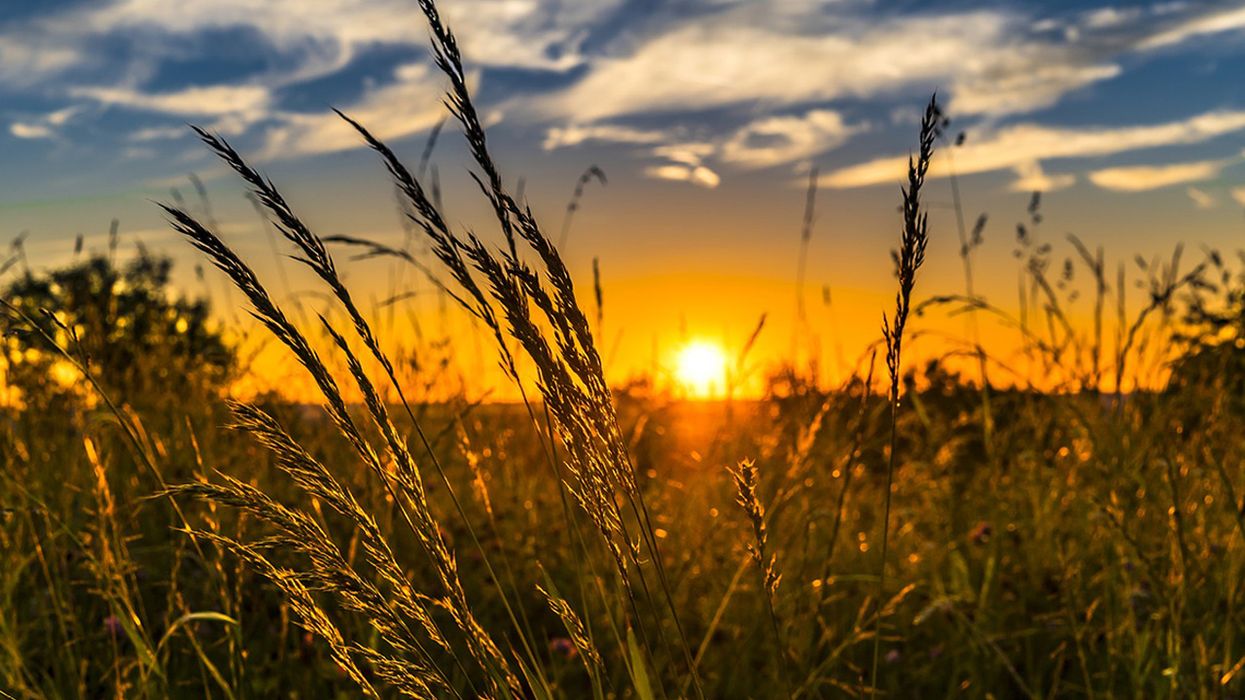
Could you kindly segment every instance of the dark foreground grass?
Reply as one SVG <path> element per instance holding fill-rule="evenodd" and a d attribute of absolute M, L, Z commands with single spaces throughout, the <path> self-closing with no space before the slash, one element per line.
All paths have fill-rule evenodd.
<path fill-rule="evenodd" d="M 973 391 L 944 387 L 912 399 L 920 408 L 900 417 L 903 459 L 894 479 L 890 593 L 882 605 L 880 688 L 904 696 L 1065 696 L 1228 697 L 1239 691 L 1241 535 L 1238 509 L 1242 420 L 1210 394 L 1136 395 L 1120 409 L 1096 398 L 1007 393 L 994 397 L 999 416 L 995 460 L 988 460 L 972 417 L 979 403 Z M 9 416 L 4 425 L 3 613 L 0 682 L 15 697 L 325 696 L 359 693 L 325 645 L 298 627 L 298 613 L 279 589 L 233 556 L 207 543 L 198 551 L 181 532 L 181 521 L 141 466 L 105 408 L 67 416 Z M 680 613 L 708 696 L 721 697 L 839 696 L 867 690 L 875 616 L 882 493 L 889 436 L 885 400 L 873 399 L 861 411 L 859 391 L 735 407 L 730 425 L 718 405 L 667 405 L 642 397 L 624 397 L 621 411 Z M 591 567 L 575 548 L 523 406 L 483 407 L 461 418 L 446 408 L 428 412 L 427 428 L 455 436 L 442 442 L 442 458 L 489 555 L 504 564 L 535 656 L 555 696 L 584 697 L 598 682 L 605 694 L 636 695 L 627 646 L 611 639 L 601 620 L 626 617 L 626 609 L 606 610 L 582 572 L 609 566 L 603 551 Z M 180 420 L 151 419 L 141 425 L 168 481 L 192 481 L 217 468 L 288 504 L 303 500 L 266 453 L 245 436 L 220 430 L 225 408 L 192 412 L 181 406 Z M 444 489 L 430 488 L 430 508 L 445 515 L 444 539 L 458 551 L 461 582 L 480 622 L 509 652 L 518 647 L 506 613 Z M 437 579 L 385 493 L 358 468 L 337 472 L 391 542 L 413 592 L 435 590 Z M 744 547 L 754 539 L 726 469 L 743 455 L 753 455 L 778 586 L 768 592 Z M 298 406 L 268 406 L 304 448 L 326 465 L 354 464 L 357 459 L 320 418 Z M 194 527 L 242 542 L 274 534 L 255 518 L 232 510 L 187 504 L 186 515 Z M 602 662 L 589 674 L 571 634 L 536 586 L 569 600 Z M 366 558 L 359 529 L 321 506 L 318 521 L 351 564 Z M 649 672 L 652 691 L 678 695 L 687 677 L 679 659 L 655 654 Z M 333 614 L 343 637 L 379 645 L 378 633 L 358 614 Z M 279 566 L 299 566 L 294 547 L 266 552 Z M 457 693 L 473 695 L 466 677 L 446 668 Z M 771 596 L 779 643 L 769 621 Z"/>

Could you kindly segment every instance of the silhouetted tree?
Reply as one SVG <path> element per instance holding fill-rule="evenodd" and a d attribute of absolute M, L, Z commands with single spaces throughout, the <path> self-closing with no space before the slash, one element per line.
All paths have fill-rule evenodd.
<path fill-rule="evenodd" d="M 175 295 L 170 285 L 171 259 L 141 253 L 124 268 L 99 255 L 47 273 L 27 272 L 4 288 L 3 297 L 78 358 L 114 399 L 141 408 L 156 408 L 214 399 L 235 370 L 235 354 L 210 321 L 208 302 L 188 300 Z M 87 396 L 82 378 L 22 316 L 6 309 L 5 343 L 6 383 L 18 390 L 26 406 L 48 408 Z"/>
<path fill-rule="evenodd" d="M 1178 338 L 1187 344 L 1187 350 L 1173 365 L 1171 384 L 1172 390 L 1191 390 L 1206 389 L 1225 392 L 1231 406 L 1239 410 L 1245 410 L 1245 272 L 1234 278 L 1223 267 L 1217 253 L 1212 253 L 1214 268 L 1224 270 L 1217 284 L 1208 284 L 1206 289 L 1198 291 L 1223 292 L 1221 297 L 1213 294 L 1209 301 L 1204 294 L 1191 295 L 1184 320 L 1184 328 Z"/>

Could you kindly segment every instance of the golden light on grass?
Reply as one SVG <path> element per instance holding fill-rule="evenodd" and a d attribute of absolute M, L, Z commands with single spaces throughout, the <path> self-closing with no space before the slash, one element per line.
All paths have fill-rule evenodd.
<path fill-rule="evenodd" d="M 677 353 L 675 368 L 675 378 L 679 385 L 690 397 L 707 398 L 723 393 L 726 383 L 726 375 L 727 361 L 725 352 L 719 344 L 712 341 L 698 339 L 687 342 Z"/>

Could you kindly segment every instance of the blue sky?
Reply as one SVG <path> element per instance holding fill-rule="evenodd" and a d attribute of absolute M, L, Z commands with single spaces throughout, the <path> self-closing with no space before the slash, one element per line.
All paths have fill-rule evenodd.
<path fill-rule="evenodd" d="M 625 151 L 636 158 L 642 176 L 712 187 L 737 174 L 769 170 L 784 178 L 819 160 L 829 187 L 866 186 L 895 180 L 880 158 L 894 156 L 924 94 L 940 89 L 957 126 L 975 134 L 957 159 L 960 172 L 1008 172 L 1013 188 L 1054 190 L 1085 183 L 1116 191 L 1213 182 L 1242 155 L 1231 145 L 1245 128 L 1245 100 L 1238 76 L 1245 72 L 1245 5 L 1238 3 L 1029 3 L 682 0 L 444 0 L 444 10 L 461 36 L 484 106 L 502 134 L 536 136 L 545 151 Z M 291 0 L 19 2 L 0 10 L 0 87 L 6 183 L 34 187 L 30 175 L 108 166 L 106 181 L 159 176 L 173 158 L 196 164 L 182 125 L 189 120 L 221 132 L 265 160 L 287 160 L 357 148 L 357 140 L 326 111 L 331 104 L 351 112 L 389 138 L 417 137 L 440 118 L 439 78 L 427 63 L 423 20 L 410 0 Z"/>
<path fill-rule="evenodd" d="M 591 162 L 610 174 L 609 188 L 592 190 L 576 224 L 575 265 L 599 254 L 621 278 L 661 277 L 690 257 L 706 273 L 788 280 L 795 256 L 803 183 L 812 164 L 822 172 L 819 226 L 828 231 L 814 249 L 810 278 L 862 289 L 887 285 L 885 249 L 892 244 L 895 193 L 920 108 L 934 89 L 966 141 L 934 166 L 938 177 L 954 162 L 971 211 L 988 210 L 1001 227 L 983 256 L 1000 264 L 1010 258 L 1009 230 L 1033 190 L 1046 192 L 1052 225 L 1115 249 L 1121 256 L 1162 251 L 1179 241 L 1236 246 L 1245 193 L 1245 3 L 1185 1 L 1146 3 L 811 0 L 441 0 L 442 10 L 459 36 L 494 143 L 510 176 L 527 178 L 529 196 L 554 230 L 575 177 Z M 243 238 L 254 221 L 237 187 L 189 135 L 187 121 L 218 131 L 270 172 L 327 232 L 398 235 L 391 195 L 380 169 L 328 107 L 345 109 L 415 161 L 429 128 L 442 118 L 440 79 L 428 60 L 425 22 L 412 0 L 101 0 L 85 2 L 7 0 L 0 16 L 0 236 L 30 229 L 32 246 L 53 257 L 78 231 L 99 236 L 112 216 L 158 240 L 162 225 L 151 204 L 197 172 L 217 198 L 226 229 Z M 450 133 L 436 156 L 450 191 L 467 190 L 450 210 L 472 217 L 462 149 Z M 948 230 L 948 260 L 931 264 L 931 277 L 954 281 L 957 263 Z M 862 272 L 855 259 L 876 261 Z M 997 288 L 1015 289 L 1010 275 Z"/>

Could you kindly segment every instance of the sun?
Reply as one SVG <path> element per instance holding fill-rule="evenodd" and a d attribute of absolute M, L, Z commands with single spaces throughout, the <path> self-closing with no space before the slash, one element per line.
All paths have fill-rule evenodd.
<path fill-rule="evenodd" d="M 684 345 L 679 351 L 676 358 L 675 376 L 678 382 L 688 395 L 699 398 L 709 398 L 723 392 L 725 388 L 727 363 L 725 353 L 720 345 L 711 341 L 701 340 L 693 340 Z"/>

